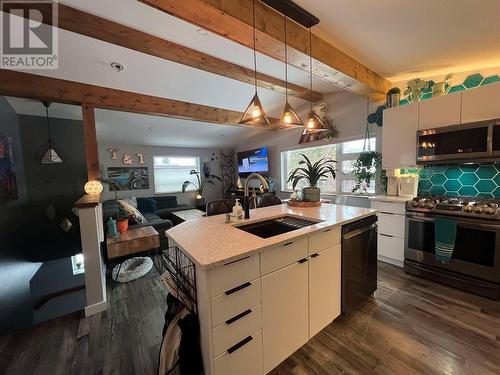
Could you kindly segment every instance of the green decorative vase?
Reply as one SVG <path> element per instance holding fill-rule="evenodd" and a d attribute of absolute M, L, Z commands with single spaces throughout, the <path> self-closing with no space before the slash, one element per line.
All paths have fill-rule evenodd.
<path fill-rule="evenodd" d="M 316 202 L 320 201 L 320 190 L 319 188 L 315 188 L 309 187 L 311 188 L 303 188 L 302 193 L 303 191 L 303 200 L 306 201 L 312 202 Z"/>

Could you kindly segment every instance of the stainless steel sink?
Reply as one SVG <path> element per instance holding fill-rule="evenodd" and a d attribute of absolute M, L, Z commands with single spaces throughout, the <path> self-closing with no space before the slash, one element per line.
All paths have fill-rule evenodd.
<path fill-rule="evenodd" d="M 269 238 L 278 235 L 296 230 L 301 228 L 319 223 L 320 221 L 314 221 L 314 220 L 285 215 L 285 216 L 238 226 L 236 228 L 252 234 L 262 238 Z"/>

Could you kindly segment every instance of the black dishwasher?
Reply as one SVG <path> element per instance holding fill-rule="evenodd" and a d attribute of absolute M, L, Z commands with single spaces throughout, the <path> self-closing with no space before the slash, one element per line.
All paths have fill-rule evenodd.
<path fill-rule="evenodd" d="M 347 224 L 342 227 L 342 313 L 347 314 L 351 313 L 364 300 L 375 292 L 377 287 L 377 217 L 375 215 Z"/>

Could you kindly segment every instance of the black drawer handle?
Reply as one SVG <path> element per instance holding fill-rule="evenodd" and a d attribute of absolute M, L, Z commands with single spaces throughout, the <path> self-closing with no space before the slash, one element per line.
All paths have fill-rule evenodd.
<path fill-rule="evenodd" d="M 287 246 L 293 244 L 293 241 L 289 242 L 286 243 L 282 245 L 284 246 Z"/>
<path fill-rule="evenodd" d="M 250 314 L 253 311 L 250 309 L 247 310 L 231 318 L 225 322 L 225 323 L 229 325 L 237 321 L 245 316 Z"/>
<path fill-rule="evenodd" d="M 391 238 L 394 238 L 394 236 L 385 234 L 379 233 L 379 235 Z"/>
<path fill-rule="evenodd" d="M 328 232 L 332 230 L 331 228 L 324 230 L 324 232 Z"/>
<path fill-rule="evenodd" d="M 302 258 L 304 259 L 301 259 L 297 262 L 301 264 L 306 262 L 309 260 L 306 258 Z"/>
<path fill-rule="evenodd" d="M 226 267 L 226 265 L 230 265 L 236 263 L 247 259 L 251 257 L 250 256 L 246 256 L 248 257 L 245 257 L 235 260 L 229 262 L 224 264 Z"/>
<path fill-rule="evenodd" d="M 239 291 L 248 287 L 252 285 L 250 282 L 246 282 L 246 283 L 240 285 L 236 287 L 225 292 L 226 295 L 229 295 Z"/>
<path fill-rule="evenodd" d="M 319 256 L 321 254 L 317 253 L 315 253 L 311 255 L 311 258 L 315 258 Z"/>
<path fill-rule="evenodd" d="M 242 347 L 248 343 L 253 340 L 253 336 L 249 336 L 247 337 L 238 343 L 227 349 L 227 353 L 230 354 L 231 354 Z"/>
<path fill-rule="evenodd" d="M 380 211 L 381 214 L 394 215 L 396 214 L 391 212 Z"/>

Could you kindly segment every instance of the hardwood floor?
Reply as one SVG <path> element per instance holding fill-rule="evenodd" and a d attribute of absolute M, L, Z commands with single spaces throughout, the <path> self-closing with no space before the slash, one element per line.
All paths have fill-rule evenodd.
<path fill-rule="evenodd" d="M 367 300 L 353 316 L 339 318 L 275 369 L 273 374 L 500 374 L 500 303 L 404 274 L 399 268 L 379 262 L 379 286 L 375 299 Z M 118 285 L 110 294 L 110 308 L 107 312 L 86 319 L 79 313 L 37 326 L 28 332 L 0 337 L 0 374 L 156 374 L 157 355 L 161 339 L 166 293 L 155 273 L 131 283 Z"/>

